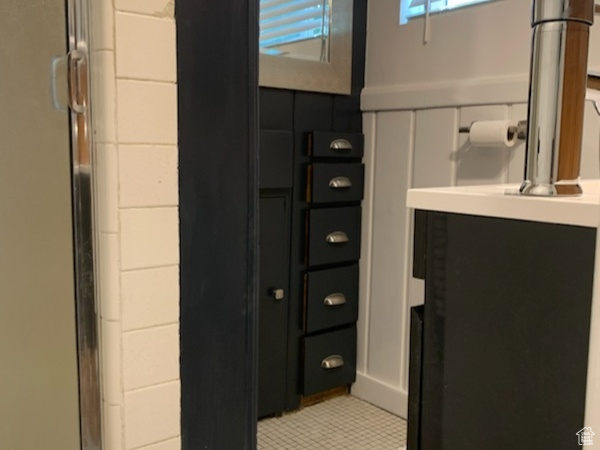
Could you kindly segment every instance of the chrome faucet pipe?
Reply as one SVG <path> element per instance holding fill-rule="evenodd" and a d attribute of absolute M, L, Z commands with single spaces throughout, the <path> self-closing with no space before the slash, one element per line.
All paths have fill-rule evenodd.
<path fill-rule="evenodd" d="M 525 195 L 549 196 L 562 195 L 580 195 L 579 177 L 587 72 L 589 37 L 589 27 L 593 24 L 594 12 L 594 0 L 533 0 L 533 35 L 530 77 L 525 177 L 519 192 Z"/>

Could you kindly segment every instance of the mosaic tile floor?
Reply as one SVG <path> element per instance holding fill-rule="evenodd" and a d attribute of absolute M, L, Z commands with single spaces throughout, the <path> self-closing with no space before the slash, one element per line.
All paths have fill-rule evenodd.
<path fill-rule="evenodd" d="M 258 425 L 258 450 L 398 450 L 406 444 L 406 422 L 400 418 L 352 396 L 341 396 L 280 417 L 261 420 Z"/>

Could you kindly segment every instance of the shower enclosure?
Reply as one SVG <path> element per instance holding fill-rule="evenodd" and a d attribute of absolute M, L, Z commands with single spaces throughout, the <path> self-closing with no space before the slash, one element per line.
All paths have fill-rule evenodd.
<path fill-rule="evenodd" d="M 100 403 L 98 376 L 98 353 L 94 291 L 91 168 L 87 63 L 87 13 L 85 0 L 3 0 L 0 5 L 0 448 L 7 450 L 47 449 L 52 450 L 99 450 L 101 446 Z"/>

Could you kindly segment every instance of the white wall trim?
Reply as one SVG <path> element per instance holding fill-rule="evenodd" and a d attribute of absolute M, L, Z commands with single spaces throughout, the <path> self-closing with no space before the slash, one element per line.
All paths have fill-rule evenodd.
<path fill-rule="evenodd" d="M 370 324 L 371 290 L 373 240 L 372 232 L 373 228 L 374 181 L 376 153 L 377 119 L 376 113 L 365 113 L 363 117 L 363 130 L 365 138 L 364 147 L 364 162 L 365 166 L 364 181 L 364 198 L 362 206 L 361 241 L 361 253 L 362 257 L 359 263 L 359 317 L 357 323 L 357 371 L 365 371 L 368 365 L 369 347 L 368 349 Z"/>
<path fill-rule="evenodd" d="M 374 379 L 363 373 L 358 372 L 356 382 L 352 385 L 351 394 L 365 401 L 373 404 L 405 419 L 407 418 L 408 400 L 408 392 Z"/>
<path fill-rule="evenodd" d="M 500 78 L 478 79 L 437 83 L 403 85 L 397 86 L 377 86 L 364 88 L 361 97 L 361 108 L 363 112 L 374 111 L 406 110 L 496 104 L 526 103 L 528 99 L 528 76 L 521 75 Z"/>

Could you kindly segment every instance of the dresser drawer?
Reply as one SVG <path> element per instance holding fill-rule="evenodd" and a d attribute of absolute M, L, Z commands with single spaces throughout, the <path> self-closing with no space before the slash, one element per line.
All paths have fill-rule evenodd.
<path fill-rule="evenodd" d="M 359 269 L 357 264 L 351 266 L 305 273 L 306 285 L 306 302 L 305 331 L 309 333 L 346 324 L 351 324 L 358 319 L 358 285 Z"/>
<path fill-rule="evenodd" d="M 305 396 L 336 387 L 347 385 L 355 381 L 356 377 L 356 327 L 353 327 L 304 338 L 304 360 L 303 371 L 304 375 L 302 392 Z"/>
<path fill-rule="evenodd" d="M 363 154 L 363 148 L 364 138 L 362 134 L 358 133 L 316 132 L 309 134 L 309 145 L 308 152 L 309 156 L 318 157 L 351 158 L 362 158 Z"/>
<path fill-rule="evenodd" d="M 360 255 L 361 207 L 314 209 L 308 211 L 308 230 L 307 265 L 312 266 L 358 260 Z"/>
<path fill-rule="evenodd" d="M 363 197 L 364 179 L 364 165 L 356 163 L 336 164 L 321 163 L 310 165 L 308 171 L 307 194 L 307 202 L 313 203 L 346 202 L 361 201 Z"/>

